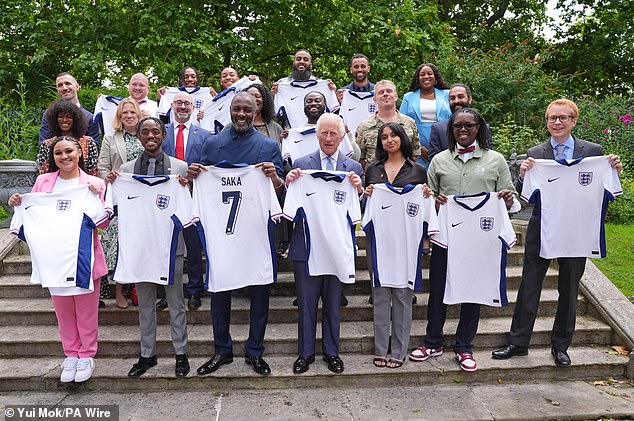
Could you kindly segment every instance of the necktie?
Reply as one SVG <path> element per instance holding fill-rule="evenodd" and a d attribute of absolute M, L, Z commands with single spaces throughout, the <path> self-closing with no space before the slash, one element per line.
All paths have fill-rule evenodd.
<path fill-rule="evenodd" d="M 329 156 L 325 159 L 327 159 L 326 166 L 326 170 L 329 171 L 333 171 L 334 169 L 333 158 Z"/>
<path fill-rule="evenodd" d="M 556 160 L 560 160 L 565 159 L 564 151 L 565 145 L 563 144 L 559 144 L 555 146 L 556 152 Z"/>
<path fill-rule="evenodd" d="M 185 160 L 184 155 L 184 136 L 183 131 L 185 127 L 185 125 L 181 123 L 178 127 L 178 132 L 176 138 L 175 153 L 175 157 L 180 160 L 184 161 Z"/>
<path fill-rule="evenodd" d="M 474 147 L 473 145 L 466 148 L 461 149 L 459 148 L 457 152 L 460 154 L 462 154 L 472 152 L 475 150 L 475 145 Z"/>
<path fill-rule="evenodd" d="M 155 175 L 156 159 L 154 158 L 149 158 L 148 162 L 149 162 L 148 166 L 147 175 L 149 176 L 153 176 Z"/>

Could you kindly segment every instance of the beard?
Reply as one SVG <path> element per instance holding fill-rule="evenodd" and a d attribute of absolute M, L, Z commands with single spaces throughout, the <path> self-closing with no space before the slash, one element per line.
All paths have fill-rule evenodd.
<path fill-rule="evenodd" d="M 291 75 L 294 80 L 309 80 L 312 75 L 312 66 L 308 66 L 304 71 L 300 71 L 296 68 L 294 67 L 292 71 Z"/>
<path fill-rule="evenodd" d="M 253 123 L 254 119 L 251 120 L 247 122 L 247 124 L 238 126 L 235 121 L 232 120 L 233 126 L 236 131 L 241 134 L 243 134 L 249 131 L 253 128 Z"/>

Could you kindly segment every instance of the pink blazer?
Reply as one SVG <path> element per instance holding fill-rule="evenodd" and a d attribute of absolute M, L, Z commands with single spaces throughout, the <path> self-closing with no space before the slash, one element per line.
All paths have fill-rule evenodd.
<path fill-rule="evenodd" d="M 102 247 L 97 229 L 93 230 L 93 239 L 94 261 L 92 274 L 93 280 L 97 280 L 108 273 L 104 252 Z M 51 192 L 59 175 L 59 169 L 58 171 L 44 174 L 38 176 L 31 192 Z M 87 174 L 80 169 L 79 183 L 84 184 L 91 184 L 99 187 L 100 191 L 100 200 L 104 203 L 105 185 L 104 180 Z M 110 224 L 108 219 L 98 227 L 103 229 Z"/>

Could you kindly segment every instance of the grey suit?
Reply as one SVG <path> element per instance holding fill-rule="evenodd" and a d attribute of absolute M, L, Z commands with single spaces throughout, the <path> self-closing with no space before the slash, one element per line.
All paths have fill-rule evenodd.
<path fill-rule="evenodd" d="M 187 329 L 186 310 L 182 285 L 183 263 L 183 239 L 180 235 L 174 269 L 174 284 L 164 286 L 170 317 L 171 336 L 175 355 L 187 354 Z M 156 318 L 157 284 L 148 282 L 141 282 L 136 284 L 137 293 L 139 304 L 139 317 L 141 357 L 151 357 L 156 355 Z M 187 170 L 187 163 L 164 154 L 164 174 L 178 174 L 185 175 Z M 136 160 L 125 163 L 120 168 L 120 172 L 140 174 L 140 162 L 143 155 Z"/>
<path fill-rule="evenodd" d="M 521 284 L 511 326 L 510 337 L 510 344 L 528 347 L 533 330 L 538 308 L 543 281 L 552 259 L 544 259 L 539 256 L 540 246 L 540 230 L 541 208 L 536 205 L 528 225 L 525 243 L 525 252 Z M 577 298 L 580 280 L 585 270 L 586 257 L 577 257 L 575 258 L 558 258 L 559 268 L 558 283 L 559 299 L 551 339 L 552 348 L 566 351 L 571 342 L 575 330 Z M 593 156 L 603 155 L 603 151 L 600 145 L 574 138 L 573 158 L 583 158 Z M 528 150 L 527 156 L 538 159 L 554 159 L 553 150 L 549 140 Z M 523 185 L 519 180 L 516 188 L 520 193 Z"/>

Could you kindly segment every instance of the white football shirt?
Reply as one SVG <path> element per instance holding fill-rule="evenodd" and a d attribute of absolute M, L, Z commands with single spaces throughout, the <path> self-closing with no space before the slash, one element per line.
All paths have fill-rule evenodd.
<path fill-rule="evenodd" d="M 177 175 L 165 175 L 151 176 L 122 174 L 107 188 L 106 201 L 106 209 L 118 216 L 118 248 L 117 259 L 113 279 L 120 283 L 148 282 L 163 285 L 172 285 L 174 281 L 174 267 L 178 250 L 179 236 L 182 229 L 192 224 L 192 212 L 193 202 L 188 189 L 180 184 Z"/>
<path fill-rule="evenodd" d="M 168 116 L 170 122 L 172 119 L 171 105 L 176 94 L 181 92 L 185 92 L 192 95 L 193 99 L 194 110 L 190 118 L 191 124 L 199 125 L 197 118 L 198 111 L 204 108 L 205 105 L 214 99 L 211 95 L 209 87 L 203 87 L 187 88 L 180 86 L 182 87 L 168 87 L 165 94 L 161 98 L 158 107 L 158 112 L 160 116 Z"/>
<path fill-rule="evenodd" d="M 431 238 L 432 242 L 447 249 L 448 256 L 446 282 L 444 304 L 477 303 L 492 306 L 503 306 L 508 304 L 506 292 L 506 270 L 507 252 L 517 241 L 504 201 L 497 198 L 497 193 L 487 193 L 469 195 L 450 195 L 446 205 L 440 206 L 438 215 L 439 233 Z"/>
<path fill-rule="evenodd" d="M 326 99 L 326 112 L 336 112 L 339 108 L 339 103 L 335 92 L 328 87 L 328 81 L 319 79 L 309 79 L 311 80 L 297 81 L 299 80 L 278 82 L 278 90 L 275 96 L 274 103 L 276 113 L 278 118 L 285 116 L 288 120 L 291 127 L 304 127 L 307 123 L 307 118 L 304 112 L 304 97 L 310 92 L 317 91 L 323 94 Z"/>
<path fill-rule="evenodd" d="M 369 245 L 372 249 L 374 280 L 374 287 L 408 288 L 418 291 L 422 291 L 422 267 L 421 263 L 423 243 L 424 238 L 438 233 L 438 222 L 435 207 L 434 197 L 424 198 L 422 185 L 407 185 L 402 188 L 395 187 L 388 183 L 374 185 L 372 196 L 368 198 L 362 223 L 362 227 L 368 236 Z"/>
<path fill-rule="evenodd" d="M 361 219 L 359 196 L 347 177 L 348 173 L 339 171 L 302 170 L 302 176 L 289 185 L 284 205 L 284 217 L 298 224 L 304 224 L 308 262 L 308 272 L 310 276 L 335 275 L 342 283 L 354 283 L 356 251 L 355 242 L 355 226 Z"/>
<path fill-rule="evenodd" d="M 374 114 L 377 110 L 376 104 L 374 102 L 374 92 L 357 92 L 346 89 L 343 92 L 343 97 L 339 111 L 339 115 L 343 117 L 345 123 L 352 135 L 356 137 L 356 131 L 359 124 Z"/>
<path fill-rule="evenodd" d="M 85 183 L 74 187 L 61 189 L 49 193 L 39 192 L 23 194 L 21 206 L 17 206 L 11 222 L 10 231 L 28 244 L 32 261 L 32 272 L 30 282 L 49 288 L 69 289 L 82 288 L 88 293 L 93 291 L 92 269 L 94 261 L 93 245 L 93 229 L 108 218 L 98 195 L 91 192 Z M 60 291 L 59 295 L 67 295 Z"/>
<path fill-rule="evenodd" d="M 105 135 L 113 135 L 115 131 L 113 125 L 113 123 L 117 108 L 123 97 L 100 95 L 97 99 L 93 116 L 93 121 L 98 121 L 101 132 Z M 146 111 L 153 117 L 158 117 L 158 105 L 155 101 L 147 99 L 140 101 L 139 106 L 142 111 Z"/>
<path fill-rule="evenodd" d="M 231 123 L 230 106 L 232 100 L 235 95 L 252 84 L 261 83 L 260 79 L 252 80 L 245 76 L 240 79 L 230 86 L 217 94 L 212 100 L 208 102 L 201 108 L 204 113 L 203 119 L 201 121 L 200 126 L 205 129 L 215 134 L 221 131 L 227 125 Z"/>
<path fill-rule="evenodd" d="M 271 181 L 260 169 L 252 165 L 234 165 L 223 162 L 221 166 L 210 166 L 197 177 L 194 183 L 194 216 L 200 220 L 197 225 L 207 260 L 205 288 L 212 292 L 218 292 L 237 289 L 251 285 L 263 285 L 275 282 L 277 258 L 273 248 L 272 235 L 273 220 L 279 220 L 281 209 Z"/>
<path fill-rule="evenodd" d="M 319 142 L 316 133 L 316 126 L 313 125 L 300 128 L 293 128 L 289 129 L 287 137 L 282 140 L 282 159 L 291 165 L 298 158 L 311 154 L 319 149 Z M 338 151 L 349 157 L 353 157 L 353 149 L 347 134 L 339 146 Z"/>
<path fill-rule="evenodd" d="M 541 207 L 540 257 L 548 259 L 563 257 L 605 257 L 606 251 L 604 226 L 605 214 L 609 202 L 622 193 L 621 187 L 617 171 L 610 166 L 608 159 L 604 155 L 567 161 L 565 160 L 536 159 L 533 168 L 526 172 L 521 194 L 524 199 Z"/>

